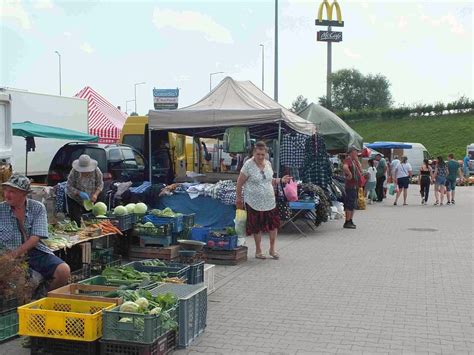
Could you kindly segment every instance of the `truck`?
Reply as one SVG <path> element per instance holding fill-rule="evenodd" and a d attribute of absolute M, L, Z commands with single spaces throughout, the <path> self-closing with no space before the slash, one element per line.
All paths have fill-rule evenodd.
<path fill-rule="evenodd" d="M 10 97 L 8 94 L 0 93 L 0 163 L 5 164 L 10 164 L 12 156 L 12 132 L 11 117 L 9 112 L 10 104 Z"/>
<path fill-rule="evenodd" d="M 0 130 L 6 130 L 5 141 L 0 142 L 0 153 L 10 157 L 14 172 L 24 174 L 25 170 L 26 146 L 25 138 L 21 137 L 11 136 L 11 123 L 30 121 L 34 123 L 69 129 L 81 132 L 88 133 L 88 101 L 84 99 L 31 92 L 23 90 L 8 88 L 0 88 L 0 117 L 2 121 Z M 68 140 L 40 138 L 35 137 L 35 150 L 28 152 L 28 166 L 27 170 L 28 176 L 37 182 L 45 181 L 50 163 L 58 149 L 68 142 Z M 7 146 L 11 143 L 11 147 Z"/>

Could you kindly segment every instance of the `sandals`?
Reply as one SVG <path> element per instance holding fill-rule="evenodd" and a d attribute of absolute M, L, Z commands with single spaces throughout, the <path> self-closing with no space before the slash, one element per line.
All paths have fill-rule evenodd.
<path fill-rule="evenodd" d="M 258 259 L 266 259 L 266 256 L 262 253 L 257 253 L 259 254 L 255 254 L 255 258 Z"/>
<path fill-rule="evenodd" d="M 276 252 L 272 252 L 274 253 L 269 252 L 269 255 L 274 259 L 278 260 L 280 257 L 278 253 Z"/>

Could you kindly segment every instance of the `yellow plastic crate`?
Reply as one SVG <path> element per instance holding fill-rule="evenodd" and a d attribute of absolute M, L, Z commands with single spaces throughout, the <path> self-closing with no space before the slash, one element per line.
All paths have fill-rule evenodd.
<path fill-rule="evenodd" d="M 19 321 L 19 335 L 81 341 L 94 341 L 102 336 L 102 310 L 107 309 L 111 309 L 116 306 L 115 303 L 54 298 L 47 297 L 23 306 L 18 307 Z"/>

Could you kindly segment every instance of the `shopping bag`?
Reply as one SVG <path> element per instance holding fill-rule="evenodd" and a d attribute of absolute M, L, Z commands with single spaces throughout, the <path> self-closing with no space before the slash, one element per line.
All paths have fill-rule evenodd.
<path fill-rule="evenodd" d="M 288 202 L 293 202 L 298 201 L 297 184 L 294 180 L 290 180 L 290 182 L 286 184 L 287 185 L 283 187 L 284 193 Z"/>
<path fill-rule="evenodd" d="M 238 236 L 242 238 L 243 236 L 245 239 L 246 233 L 246 229 L 247 213 L 245 210 L 237 209 L 234 221 L 235 226 L 235 230 Z"/>
<path fill-rule="evenodd" d="M 388 186 L 388 190 L 390 195 L 394 195 L 395 193 L 395 185 L 394 183 L 390 183 Z"/>
<path fill-rule="evenodd" d="M 359 210 L 365 210 L 366 208 L 366 203 L 365 199 L 364 192 L 363 188 L 359 188 L 358 193 L 358 201 L 357 205 Z"/>

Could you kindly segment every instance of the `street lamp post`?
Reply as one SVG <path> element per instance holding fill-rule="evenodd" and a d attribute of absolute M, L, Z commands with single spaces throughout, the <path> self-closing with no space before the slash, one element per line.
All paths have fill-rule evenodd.
<path fill-rule="evenodd" d="M 260 46 L 262 49 L 262 91 L 264 91 L 264 45 L 262 44 L 260 44 Z"/>
<path fill-rule="evenodd" d="M 217 74 L 221 74 L 225 72 L 219 71 L 221 72 L 216 72 L 210 73 L 209 78 L 209 91 L 212 91 L 212 76 Z"/>
<path fill-rule="evenodd" d="M 278 101 L 278 0 L 275 0 L 275 45 L 274 50 L 275 48 L 274 69 L 274 99 L 277 103 Z"/>
<path fill-rule="evenodd" d="M 135 83 L 134 86 L 134 95 L 135 107 L 135 111 L 133 111 L 137 114 L 138 114 L 137 110 L 137 106 L 136 89 L 138 85 L 146 84 L 145 83 L 145 82 L 141 82 L 139 83 Z"/>
<path fill-rule="evenodd" d="M 61 80 L 61 54 L 57 51 L 54 52 L 58 55 L 59 65 L 59 92 L 60 96 L 62 95 Z"/>
<path fill-rule="evenodd" d="M 133 102 L 136 100 L 126 100 L 126 111 L 125 111 L 128 115 L 128 104 L 129 102 Z"/>

